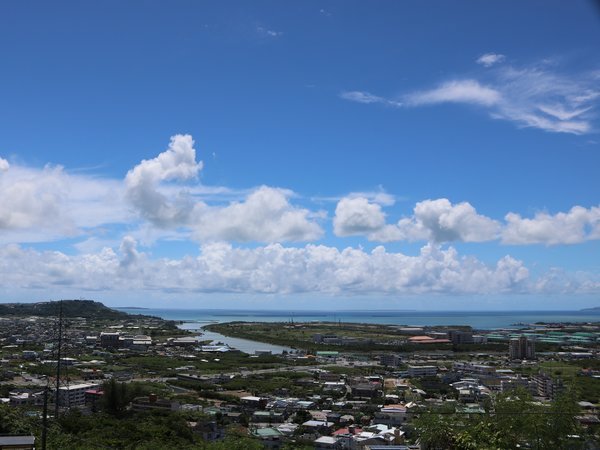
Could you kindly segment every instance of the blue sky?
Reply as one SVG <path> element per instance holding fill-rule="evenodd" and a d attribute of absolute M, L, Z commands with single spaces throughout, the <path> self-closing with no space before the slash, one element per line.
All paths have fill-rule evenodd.
<path fill-rule="evenodd" d="M 129 304 L 170 307 L 342 308 L 507 309 L 567 309 L 600 305 L 600 184 L 600 119 L 600 9 L 595 2 L 359 2 L 64 2 L 3 2 L 0 7 L 0 301 L 85 297 L 116 305 Z"/>

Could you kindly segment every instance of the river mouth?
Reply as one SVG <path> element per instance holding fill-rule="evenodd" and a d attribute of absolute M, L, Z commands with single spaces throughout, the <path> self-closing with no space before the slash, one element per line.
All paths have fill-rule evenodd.
<path fill-rule="evenodd" d="M 205 330 L 204 327 L 216 321 L 194 321 L 192 322 L 184 322 L 177 326 L 178 328 L 191 331 L 199 331 L 198 339 L 205 341 L 209 340 L 216 343 L 217 342 L 227 344 L 230 348 L 238 350 L 244 353 L 252 355 L 262 351 L 269 351 L 273 354 L 281 354 L 284 352 L 290 352 L 295 351 L 291 348 L 247 339 L 226 336 L 216 332 Z"/>

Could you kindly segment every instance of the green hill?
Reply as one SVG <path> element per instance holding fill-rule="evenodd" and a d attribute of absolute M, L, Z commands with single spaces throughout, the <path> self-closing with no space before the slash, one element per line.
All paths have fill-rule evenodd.
<path fill-rule="evenodd" d="M 93 319 L 126 319 L 130 314 L 112 309 L 99 302 L 88 300 L 62 300 L 63 317 L 83 317 Z M 47 301 L 49 302 L 27 303 L 12 303 L 0 304 L 0 316 L 58 316 L 59 312 L 59 301 Z"/>

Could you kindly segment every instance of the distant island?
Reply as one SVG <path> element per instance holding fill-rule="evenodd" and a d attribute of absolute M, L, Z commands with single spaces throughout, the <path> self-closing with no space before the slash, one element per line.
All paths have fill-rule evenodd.
<path fill-rule="evenodd" d="M 126 306 L 124 307 L 113 307 L 113 309 L 119 310 L 123 309 L 136 310 L 147 310 L 151 308 L 142 307 L 130 306 Z"/>
<path fill-rule="evenodd" d="M 582 309 L 579 311 L 600 311 L 600 306 L 596 307 Z"/>

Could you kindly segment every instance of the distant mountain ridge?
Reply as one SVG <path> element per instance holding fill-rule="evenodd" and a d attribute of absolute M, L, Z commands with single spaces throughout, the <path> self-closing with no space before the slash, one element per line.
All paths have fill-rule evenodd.
<path fill-rule="evenodd" d="M 62 300 L 63 317 L 81 317 L 93 319 L 126 319 L 130 314 L 109 308 L 100 302 L 89 300 Z M 59 301 L 46 301 L 48 302 L 28 303 L 10 303 L 0 304 L 0 316 L 58 316 L 59 312 Z"/>
<path fill-rule="evenodd" d="M 600 311 L 600 306 L 596 307 L 594 307 L 582 309 L 579 311 Z"/>

